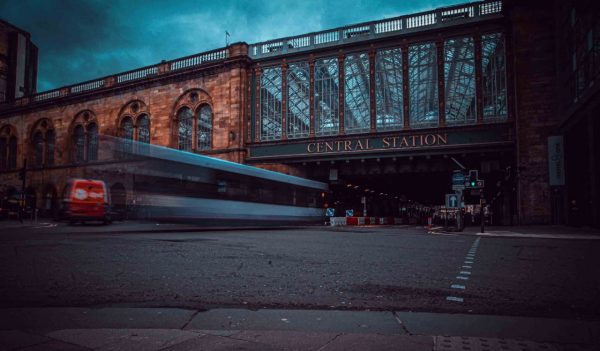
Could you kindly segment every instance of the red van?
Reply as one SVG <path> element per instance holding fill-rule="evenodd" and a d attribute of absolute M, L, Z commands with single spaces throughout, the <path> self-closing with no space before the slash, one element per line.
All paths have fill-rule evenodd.
<path fill-rule="evenodd" d="M 63 194 L 63 217 L 72 223 L 96 220 L 102 221 L 107 224 L 111 222 L 109 194 L 105 182 L 101 180 L 81 179 L 72 179 L 68 181 Z"/>

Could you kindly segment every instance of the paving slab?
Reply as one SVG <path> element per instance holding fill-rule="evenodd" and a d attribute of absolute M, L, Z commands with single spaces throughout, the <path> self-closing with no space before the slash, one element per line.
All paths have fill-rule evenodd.
<path fill-rule="evenodd" d="M 354 334 L 342 334 L 324 347 L 319 351 L 341 351 L 350 350 L 373 351 L 396 351 L 400 350 L 413 351 L 431 351 L 433 347 L 433 340 L 431 337 L 419 336 L 393 335 Z"/>
<path fill-rule="evenodd" d="M 180 329 L 187 323 L 196 311 L 192 310 L 165 308 L 5 308 L 0 310 L 0 330 L 51 330 L 97 328 L 143 328 L 166 329 Z"/>
<path fill-rule="evenodd" d="M 312 351 L 317 350 L 326 345 L 338 336 L 340 334 L 334 333 L 328 333 L 293 331 L 242 331 L 233 335 L 232 338 L 266 344 L 287 351 Z"/>
<path fill-rule="evenodd" d="M 405 333 L 391 312 L 374 312 L 306 310 L 260 310 L 254 311 L 239 309 L 215 309 L 204 312 L 200 312 L 187 324 L 186 329 L 248 330 L 293 330 L 341 333 L 367 333 L 400 334 Z"/>
<path fill-rule="evenodd" d="M 228 351 L 232 350 L 255 351 L 281 351 L 282 349 L 262 343 L 236 339 L 228 337 L 224 337 L 212 335 L 204 335 L 186 341 L 162 350 L 160 351 L 195 351 L 199 350 L 214 351 Z"/>
<path fill-rule="evenodd" d="M 134 350 L 157 351 L 198 337 L 203 335 L 194 332 L 184 331 L 176 329 L 70 329 L 68 330 L 61 330 L 48 333 L 47 336 L 71 344 L 85 347 L 99 351 L 123 351 Z"/>
<path fill-rule="evenodd" d="M 22 331 L 16 330 L 0 330 L 0 351 L 10 350 L 18 348 L 22 348 L 39 344 L 50 341 L 52 340 L 42 335 L 34 334 Z"/>
<path fill-rule="evenodd" d="M 71 344 L 56 340 L 53 340 L 40 344 L 33 345 L 28 347 L 16 349 L 19 351 L 91 351 L 92 349 L 76 345 Z"/>
<path fill-rule="evenodd" d="M 521 339 L 542 342 L 565 343 L 576 343 L 591 344 L 598 341 L 595 333 L 600 329 L 600 322 L 521 317 L 455 314 L 418 313 L 406 312 L 397 312 L 396 314 L 410 334 L 429 335 L 462 336 L 469 337 L 487 337 Z"/>

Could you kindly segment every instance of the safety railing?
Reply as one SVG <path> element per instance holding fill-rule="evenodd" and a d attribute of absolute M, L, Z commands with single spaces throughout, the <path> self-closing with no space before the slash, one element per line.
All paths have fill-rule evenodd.
<path fill-rule="evenodd" d="M 165 61 L 155 65 L 145 67 L 77 84 L 35 94 L 29 97 L 20 98 L 16 100 L 16 105 L 24 105 L 33 102 L 39 102 L 51 100 L 67 96 L 72 94 L 76 94 L 98 90 L 105 88 L 148 78 L 172 71 L 187 69 L 202 65 L 203 63 L 218 61 L 228 58 L 229 54 L 228 48 L 223 48 L 169 61 Z"/>
<path fill-rule="evenodd" d="M 222 48 L 224 49 L 220 49 L 207 52 L 178 59 L 171 62 L 170 65 L 170 70 L 173 71 L 187 68 L 199 65 L 208 62 L 222 60 L 228 58 L 228 52 L 227 48 Z"/>
<path fill-rule="evenodd" d="M 116 76 L 116 82 L 119 83 L 127 82 L 139 79 L 147 78 L 149 76 L 156 75 L 158 72 L 158 66 L 153 66 L 151 67 L 147 67 L 127 72 L 120 74 Z"/>
<path fill-rule="evenodd" d="M 500 14 L 502 10 L 502 0 L 485 1 L 441 8 L 426 12 L 408 15 L 377 21 L 369 22 L 318 32 L 267 41 L 250 45 L 249 51 L 252 58 L 270 57 L 288 53 L 308 50 L 318 47 L 338 45 L 348 42 L 367 40 L 392 34 L 400 34 L 406 31 L 412 31 L 438 25 L 452 25 L 460 21 L 478 19 L 486 16 Z"/>
<path fill-rule="evenodd" d="M 36 94 L 33 98 L 34 101 L 42 101 L 51 99 L 56 98 L 60 96 L 60 89 L 56 89 L 54 90 L 48 91 Z"/>
<path fill-rule="evenodd" d="M 70 87 L 69 89 L 70 93 L 77 93 L 92 90 L 98 89 L 103 87 L 105 83 L 104 79 L 98 79 L 100 80 L 96 80 L 88 82 L 78 84 Z"/>

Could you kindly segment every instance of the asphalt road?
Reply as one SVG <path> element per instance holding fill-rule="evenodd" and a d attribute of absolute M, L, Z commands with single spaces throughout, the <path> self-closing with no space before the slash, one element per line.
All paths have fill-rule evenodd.
<path fill-rule="evenodd" d="M 218 307 L 325 309 L 388 310 L 469 313 L 591 319 L 600 319 L 600 240 L 571 240 L 479 237 L 466 235 L 434 235 L 416 227 L 348 227 L 344 228 L 314 228 L 279 230 L 250 230 L 186 233 L 87 233 L 69 234 L 63 231 L 51 233 L 4 231 L 0 237 L 0 307 L 82 306 L 175 307 L 206 309 Z"/>

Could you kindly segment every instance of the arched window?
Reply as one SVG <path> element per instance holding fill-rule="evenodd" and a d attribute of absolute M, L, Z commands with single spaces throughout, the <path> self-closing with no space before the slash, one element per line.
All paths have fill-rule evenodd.
<path fill-rule="evenodd" d="M 11 170 L 16 169 L 17 151 L 17 138 L 14 134 L 14 130 L 10 126 L 6 126 L 0 129 L 0 171 Z"/>
<path fill-rule="evenodd" d="M 8 147 L 7 138 L 1 137 L 0 138 L 0 171 L 3 171 L 7 169 L 7 157 Z"/>
<path fill-rule="evenodd" d="M 55 135 L 54 130 L 51 129 L 46 132 L 46 164 L 50 166 L 54 164 L 54 159 L 55 139 Z"/>
<path fill-rule="evenodd" d="M 121 150 L 124 156 L 131 154 L 132 150 L 132 142 L 134 134 L 134 130 L 133 123 L 131 117 L 126 117 L 122 119 L 120 127 L 120 136 L 123 140 L 122 141 Z"/>
<path fill-rule="evenodd" d="M 82 125 L 78 125 L 74 128 L 73 135 L 73 153 L 75 162 L 82 162 L 86 159 L 84 158 L 85 152 L 85 136 L 84 129 Z"/>
<path fill-rule="evenodd" d="M 29 163 L 35 167 L 42 167 L 54 164 L 54 154 L 55 134 L 51 122 L 47 119 L 43 118 L 37 122 L 31 132 L 30 142 L 29 151 L 30 149 L 29 158 Z"/>
<path fill-rule="evenodd" d="M 44 139 L 41 131 L 36 131 L 33 137 L 34 157 L 34 166 L 37 167 L 41 167 L 43 166 L 44 158 Z"/>
<path fill-rule="evenodd" d="M 17 159 L 17 139 L 15 135 L 11 136 L 9 140 L 8 157 L 8 169 L 16 169 Z"/>
<path fill-rule="evenodd" d="M 90 123 L 87 128 L 87 160 L 89 161 L 98 160 L 98 126 L 94 123 Z"/>
<path fill-rule="evenodd" d="M 121 122 L 121 131 L 120 136 L 123 138 L 131 140 L 133 139 L 133 122 L 131 118 L 129 117 L 125 117 Z"/>
<path fill-rule="evenodd" d="M 137 140 L 140 142 L 146 143 L 150 143 L 150 122 L 148 116 L 149 115 L 143 114 L 138 117 L 137 122 Z"/>
<path fill-rule="evenodd" d="M 197 133 L 197 150 L 210 150 L 212 145 L 212 111 L 209 105 L 203 105 L 199 110 L 198 114 Z"/>
<path fill-rule="evenodd" d="M 182 107 L 177 114 L 178 126 L 178 149 L 186 151 L 192 151 L 192 147 L 193 119 L 193 114 L 191 109 L 187 107 Z"/>

